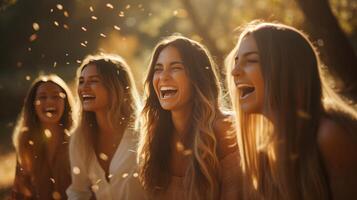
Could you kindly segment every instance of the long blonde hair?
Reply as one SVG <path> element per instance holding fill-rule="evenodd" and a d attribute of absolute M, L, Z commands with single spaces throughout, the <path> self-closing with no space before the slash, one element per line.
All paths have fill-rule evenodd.
<path fill-rule="evenodd" d="M 236 113 L 237 136 L 242 162 L 242 169 L 244 173 L 246 193 L 251 199 L 327 199 L 331 197 L 327 175 L 320 156 L 317 141 L 317 134 L 321 117 L 328 115 L 326 106 L 323 102 L 323 92 L 326 93 L 327 88 L 322 89 L 319 68 L 321 64 L 319 60 L 315 49 L 305 34 L 289 26 L 273 23 L 259 23 L 253 22 L 243 29 L 237 44 L 226 60 L 227 71 L 232 71 L 234 58 L 243 38 L 250 34 L 255 39 L 259 53 L 259 60 L 265 86 L 264 112 L 269 114 L 269 119 L 261 114 L 246 114 L 239 107 L 239 92 L 233 82 L 232 75 L 227 79 L 231 97 Z M 334 102 L 338 102 L 339 110 L 343 110 L 355 116 L 355 112 L 339 99 L 334 97 Z"/>
<path fill-rule="evenodd" d="M 139 97 L 131 71 L 128 64 L 120 56 L 108 54 L 102 54 L 100 55 L 90 55 L 85 58 L 81 65 L 77 70 L 77 75 L 76 80 L 78 89 L 78 80 L 83 69 L 89 65 L 95 65 L 98 73 L 102 78 L 104 87 L 110 92 L 110 98 L 107 117 L 111 127 L 115 130 L 123 123 L 127 124 L 127 128 L 137 128 L 136 124 L 139 115 L 140 105 Z M 79 110 L 79 124 L 73 135 L 71 136 L 70 147 L 70 152 L 75 151 L 82 157 L 77 159 L 81 159 L 86 164 L 91 158 L 89 152 L 93 151 L 94 138 L 97 133 L 98 129 L 96 118 L 94 113 L 84 111 L 78 97 L 77 99 Z"/>
<path fill-rule="evenodd" d="M 142 113 L 143 119 L 142 130 L 138 153 L 140 170 L 140 179 L 145 189 L 151 194 L 163 192 L 166 190 L 171 180 L 170 165 L 172 146 L 174 128 L 170 113 L 162 108 L 157 97 L 154 90 L 153 83 L 154 67 L 161 51 L 165 48 L 169 46 L 175 47 L 179 52 L 192 85 L 193 91 L 193 109 L 190 117 L 189 138 L 188 146 L 192 151 L 184 182 L 186 187 L 186 199 L 212 199 L 217 195 L 219 178 L 218 169 L 218 160 L 216 152 L 217 144 L 213 128 L 214 121 L 219 111 L 219 105 L 220 89 L 214 63 L 211 58 L 209 53 L 202 45 L 197 42 L 181 36 L 172 36 L 164 39 L 160 42 L 156 46 L 151 59 L 145 84 L 145 92 L 146 96 L 144 108 Z"/>

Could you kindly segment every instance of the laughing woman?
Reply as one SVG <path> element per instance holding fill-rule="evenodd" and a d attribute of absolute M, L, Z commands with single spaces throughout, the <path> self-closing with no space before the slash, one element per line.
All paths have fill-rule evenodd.
<path fill-rule="evenodd" d="M 135 130 L 135 121 L 139 106 L 139 102 L 137 93 L 130 69 L 123 59 L 117 56 L 104 55 L 102 56 L 90 56 L 85 59 L 77 72 L 78 88 L 78 93 L 81 104 L 80 122 L 78 127 L 71 138 L 70 145 L 70 157 L 72 172 L 72 183 L 67 192 L 69 199 L 90 199 L 93 192 L 97 200 L 109 200 L 113 199 L 130 200 L 135 199 L 142 200 L 144 194 L 138 179 L 136 159 L 136 147 L 138 135 Z"/>
<path fill-rule="evenodd" d="M 14 132 L 13 140 L 17 155 L 17 164 L 14 185 L 11 199 L 37 199 L 41 200 L 54 199 L 67 199 L 65 192 L 71 181 L 68 153 L 68 134 L 72 127 L 74 121 L 72 116 L 73 100 L 72 94 L 63 80 L 55 75 L 50 75 L 46 76 L 41 76 L 34 81 L 26 97 L 25 102 Z"/>
<path fill-rule="evenodd" d="M 143 111 L 144 120 L 139 147 L 140 175 L 141 181 L 146 191 L 152 199 L 236 199 L 238 184 L 238 153 L 234 135 L 231 131 L 231 123 L 228 115 L 221 112 L 219 103 L 220 93 L 219 84 L 213 63 L 207 50 L 199 43 L 184 37 L 172 36 L 161 41 L 154 50 L 145 84 L 146 88 L 146 101 Z"/>
<path fill-rule="evenodd" d="M 232 51 L 227 60 L 229 69 L 232 73 L 229 84 L 232 100 L 235 105 L 238 123 L 237 132 L 244 174 L 245 195 L 246 199 L 261 199 L 272 200 L 287 199 L 291 200 L 310 199 L 318 200 L 333 199 L 357 199 L 357 124 L 356 111 L 345 104 L 326 86 L 321 72 L 320 65 L 315 49 L 304 34 L 293 28 L 282 24 L 264 23 L 249 24 L 243 31 L 237 45 Z"/>

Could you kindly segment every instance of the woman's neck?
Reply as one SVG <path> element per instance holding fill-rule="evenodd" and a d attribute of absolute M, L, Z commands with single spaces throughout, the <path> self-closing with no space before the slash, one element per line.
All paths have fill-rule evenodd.
<path fill-rule="evenodd" d="M 189 123 L 189 119 L 191 119 L 192 110 L 192 106 L 191 104 L 179 110 L 171 111 L 171 115 L 173 123 L 175 129 L 175 133 L 177 133 L 178 134 L 180 138 L 184 138 L 187 132 L 187 129 L 190 122 Z"/>

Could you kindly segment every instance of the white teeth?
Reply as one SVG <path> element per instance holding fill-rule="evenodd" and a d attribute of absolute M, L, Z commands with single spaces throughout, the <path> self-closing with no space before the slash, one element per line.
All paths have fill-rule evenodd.
<path fill-rule="evenodd" d="M 96 96 L 92 95 L 89 95 L 85 94 L 81 96 L 84 98 L 94 98 Z"/>
<path fill-rule="evenodd" d="M 163 86 L 159 89 L 162 91 L 173 90 L 177 90 L 177 88 L 176 87 L 168 86 Z"/>
<path fill-rule="evenodd" d="M 165 99 L 175 96 L 177 92 L 177 88 L 172 86 L 161 86 L 160 89 L 160 95 L 162 99 Z"/>
<path fill-rule="evenodd" d="M 53 107 L 49 107 L 44 110 L 47 112 L 51 112 L 57 110 Z"/>
<path fill-rule="evenodd" d="M 241 89 L 242 88 L 251 87 L 255 87 L 253 85 L 245 84 L 237 84 L 237 88 Z"/>

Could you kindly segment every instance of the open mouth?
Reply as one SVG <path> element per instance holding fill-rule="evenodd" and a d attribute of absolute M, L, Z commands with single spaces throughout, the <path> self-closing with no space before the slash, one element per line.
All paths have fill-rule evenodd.
<path fill-rule="evenodd" d="M 82 94 L 82 98 L 83 102 L 86 102 L 94 100 L 96 97 L 93 95 L 84 94 L 83 96 Z"/>
<path fill-rule="evenodd" d="M 44 109 L 44 111 L 46 115 L 46 116 L 51 117 L 55 114 L 56 114 L 57 111 L 55 107 L 48 107 Z"/>
<path fill-rule="evenodd" d="M 169 86 L 163 86 L 161 87 L 160 88 L 160 97 L 163 99 L 165 99 L 175 96 L 178 90 L 177 88 Z"/>
<path fill-rule="evenodd" d="M 254 87 L 250 85 L 239 85 L 238 87 L 240 91 L 240 97 L 241 99 L 245 99 L 247 97 L 252 93 L 255 91 L 255 87 Z"/>

